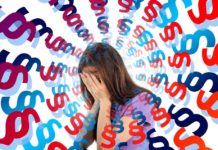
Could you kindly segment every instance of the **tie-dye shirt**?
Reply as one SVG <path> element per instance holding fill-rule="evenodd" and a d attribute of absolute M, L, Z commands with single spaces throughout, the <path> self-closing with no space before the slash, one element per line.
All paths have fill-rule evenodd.
<path fill-rule="evenodd" d="M 127 116 L 132 118 L 135 120 L 132 114 L 138 112 L 137 114 L 139 114 L 141 111 L 146 118 L 145 124 L 139 126 L 143 126 L 144 130 L 144 132 L 147 136 L 147 132 L 151 129 L 154 128 L 154 122 L 151 113 L 150 113 L 152 106 L 150 106 L 146 100 L 146 95 L 149 93 L 147 92 L 143 92 L 139 93 L 134 97 L 126 102 L 125 105 L 120 105 L 116 103 L 112 103 L 112 111 L 114 110 L 115 113 L 113 118 L 115 118 L 119 119 L 125 116 Z M 119 144 L 118 144 L 116 145 L 115 150 L 149 150 L 149 146 L 148 148 L 149 142 L 147 138 L 142 142 L 138 144 L 133 144 L 133 141 L 139 139 L 139 137 L 137 136 L 133 136 L 127 141 L 126 141 L 127 143 L 120 144 L 121 145 L 123 145 L 118 147 Z M 126 146 L 125 146 L 126 144 L 128 145 Z"/>

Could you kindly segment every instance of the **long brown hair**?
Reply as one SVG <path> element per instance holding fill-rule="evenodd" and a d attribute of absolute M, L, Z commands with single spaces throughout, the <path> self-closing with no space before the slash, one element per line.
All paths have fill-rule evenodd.
<path fill-rule="evenodd" d="M 79 65 L 78 68 L 78 72 L 81 73 L 84 67 L 88 66 L 92 66 L 96 68 L 98 70 L 101 77 L 110 93 L 112 102 L 116 102 L 122 105 L 124 105 L 127 99 L 134 97 L 138 92 L 142 92 L 143 91 L 151 93 L 150 91 L 146 89 L 135 84 L 133 80 L 131 78 L 120 55 L 115 48 L 114 48 L 110 45 L 106 43 L 92 43 L 88 45 L 80 59 Z M 88 91 L 86 87 L 82 81 L 81 84 L 81 90 L 86 92 L 83 92 L 83 96 L 90 100 L 93 105 L 94 101 L 94 100 L 92 96 Z"/>

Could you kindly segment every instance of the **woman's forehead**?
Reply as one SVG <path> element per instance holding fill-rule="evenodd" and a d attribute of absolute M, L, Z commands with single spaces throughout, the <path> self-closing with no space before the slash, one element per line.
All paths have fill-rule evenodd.
<path fill-rule="evenodd" d="M 82 71 L 82 72 L 91 73 L 97 73 L 98 71 L 95 67 L 91 66 L 85 66 Z"/>

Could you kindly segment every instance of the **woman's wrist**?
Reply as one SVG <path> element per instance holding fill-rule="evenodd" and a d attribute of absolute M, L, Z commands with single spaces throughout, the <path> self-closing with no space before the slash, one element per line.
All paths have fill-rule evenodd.
<path fill-rule="evenodd" d="M 111 107 L 111 101 L 108 99 L 102 99 L 100 102 L 100 108 L 103 107 Z"/>
<path fill-rule="evenodd" d="M 90 112 L 95 113 L 97 113 L 100 107 L 100 106 L 99 102 L 95 100 L 90 111 Z"/>

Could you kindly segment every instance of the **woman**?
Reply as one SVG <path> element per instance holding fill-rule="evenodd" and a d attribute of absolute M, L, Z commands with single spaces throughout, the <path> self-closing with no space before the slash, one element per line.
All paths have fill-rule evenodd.
<path fill-rule="evenodd" d="M 87 140 L 89 143 L 80 142 L 80 145 L 85 148 L 92 144 L 95 139 L 97 141 L 97 150 L 110 149 L 130 149 L 132 150 L 138 147 L 143 147 L 143 149 L 148 149 L 148 141 L 146 138 L 146 132 L 151 128 L 153 128 L 154 124 L 150 112 L 151 107 L 147 104 L 145 104 L 145 98 L 148 93 L 153 94 L 148 90 L 135 84 L 129 75 L 122 59 L 118 52 L 111 46 L 105 43 L 92 43 L 87 47 L 82 56 L 80 60 L 78 70 L 80 74 L 81 83 L 81 87 L 84 97 L 91 101 L 92 107 L 89 114 L 96 114 L 95 118 L 96 122 L 95 126 L 92 130 L 84 132 L 84 130 L 80 131 L 79 135 L 83 134 L 83 139 Z M 143 132 L 140 131 L 140 136 L 134 137 L 131 131 L 130 131 L 136 118 L 141 115 L 142 117 L 139 126 L 137 122 L 133 125 L 143 127 Z M 103 137 L 107 136 L 104 132 L 111 127 L 112 131 L 117 134 L 111 140 L 107 141 L 108 140 Z M 118 123 L 120 123 L 117 129 L 113 126 L 107 127 L 113 123 L 115 117 Z M 84 122 L 84 126 L 88 126 L 90 125 Z M 120 128 L 119 132 L 116 130 Z M 134 118 L 133 113 L 135 116 Z"/>

